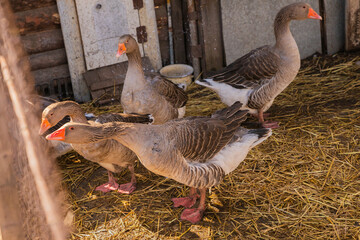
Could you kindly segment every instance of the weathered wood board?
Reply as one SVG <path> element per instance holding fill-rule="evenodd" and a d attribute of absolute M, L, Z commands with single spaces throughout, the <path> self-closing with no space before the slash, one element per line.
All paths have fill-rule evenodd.
<path fill-rule="evenodd" d="M 23 35 L 33 32 L 37 32 L 52 29 L 60 28 L 60 20 L 58 12 L 56 5 L 46 7 L 34 9 L 16 13 L 16 19 L 17 25 L 19 29 L 20 34 Z"/>
<path fill-rule="evenodd" d="M 75 0 L 76 4 L 80 27 L 81 35 L 83 43 L 84 52 L 87 70 L 89 70 L 113 64 L 120 62 L 127 61 L 125 54 L 118 59 L 117 60 L 116 55 L 119 37 L 124 34 L 130 34 L 136 37 L 136 27 L 140 26 L 138 12 L 138 10 L 134 9 L 132 1 L 110 0 Z M 143 50 L 140 46 L 141 55 L 143 56 Z"/>
<path fill-rule="evenodd" d="M 67 63 L 66 52 L 64 48 L 60 48 L 62 49 L 58 49 L 50 51 L 43 52 L 31 55 L 29 57 L 31 69 L 32 71 L 62 65 Z"/>
<path fill-rule="evenodd" d="M 147 41 L 139 46 L 142 58 L 145 54 L 151 59 L 152 63 L 157 69 L 161 67 L 161 63 L 155 16 L 154 5 L 153 1 L 148 0 L 144 1 L 142 9 L 134 9 L 133 1 L 113 0 L 75 0 L 83 45 L 86 65 L 87 70 L 91 70 L 125 61 L 127 61 L 127 57 L 124 55 L 119 58 L 115 58 L 117 50 L 119 37 L 125 34 L 129 34 L 137 38 L 136 29 L 140 26 L 145 26 L 147 33 Z"/>
<path fill-rule="evenodd" d="M 203 70 L 205 77 L 207 72 L 216 71 L 224 67 L 224 56 L 223 41 L 221 19 L 221 13 L 220 0 L 201 0 L 200 9 L 202 18 L 201 20 L 202 34 L 200 35 L 202 39 L 203 49 L 203 55 L 202 62 Z"/>
<path fill-rule="evenodd" d="M 345 31 L 346 35 L 345 44 L 345 48 L 347 51 L 360 49 L 360 0 L 346 0 L 345 15 Z"/>
<path fill-rule="evenodd" d="M 61 29 L 53 29 L 51 30 L 34 33 L 29 34 L 21 37 L 21 40 L 25 49 L 25 50 L 29 55 L 46 51 L 54 50 L 62 48 L 64 48 L 64 41 Z"/>

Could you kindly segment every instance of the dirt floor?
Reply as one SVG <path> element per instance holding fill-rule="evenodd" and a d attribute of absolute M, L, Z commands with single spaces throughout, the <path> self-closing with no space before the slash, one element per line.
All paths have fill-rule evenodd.
<path fill-rule="evenodd" d="M 208 195 L 208 206 L 203 219 L 198 225 L 178 220 L 183 208 L 173 208 L 171 198 L 187 195 L 188 188 L 172 180 L 153 174 L 137 162 L 136 171 L 138 183 L 136 191 L 130 195 L 124 195 L 114 192 L 105 194 L 94 191 L 95 187 L 107 181 L 106 170 L 74 153 L 68 154 L 58 159 L 64 177 L 63 182 L 67 189 L 74 213 L 74 227 L 71 239 L 245 239 L 360 239 L 360 154 L 360 53 L 342 54 L 322 58 L 317 57 L 303 61 L 302 68 L 296 79 L 275 101 L 269 112 L 271 116 L 269 120 L 280 121 L 280 126 L 269 139 L 251 151 L 244 162 L 233 172 L 225 178 L 221 185 L 214 187 Z M 188 91 L 190 98 L 187 105 L 187 115 L 209 115 L 224 106 L 213 92 L 193 84 Z M 94 108 L 89 104 L 84 106 L 85 110 L 97 114 L 110 111 L 121 111 L 119 106 Z M 125 171 L 118 175 L 119 183 L 127 183 L 130 179 L 130 173 Z M 247 121 L 256 121 L 251 118 Z"/>

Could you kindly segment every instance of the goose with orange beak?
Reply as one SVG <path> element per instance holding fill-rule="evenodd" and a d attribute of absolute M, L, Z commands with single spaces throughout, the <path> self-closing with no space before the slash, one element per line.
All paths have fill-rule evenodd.
<path fill-rule="evenodd" d="M 179 218 L 195 224 L 201 220 L 206 209 L 206 190 L 221 183 L 224 177 L 234 171 L 243 160 L 251 149 L 267 139 L 271 134 L 271 129 L 246 129 L 241 127 L 242 122 L 246 119 L 247 111 L 238 110 L 242 105 L 238 102 L 229 107 L 218 111 L 210 117 L 191 117 L 173 120 L 161 125 L 151 125 L 115 122 L 102 124 L 94 126 L 77 123 L 69 123 L 47 137 L 47 139 L 63 141 L 69 143 L 94 143 L 106 139 L 113 139 L 120 142 L 136 153 L 144 167 L 156 174 L 173 179 L 190 187 L 189 196 L 172 198 L 175 207 L 186 207 Z M 198 206 L 194 206 L 198 200 Z"/>
<path fill-rule="evenodd" d="M 290 31 L 290 21 L 297 20 L 313 19 L 322 20 L 322 17 L 317 14 L 308 3 L 295 3 L 284 7 L 278 13 L 274 22 L 274 30 L 276 42 L 273 46 L 268 45 L 260 47 L 251 51 L 247 54 L 238 59 L 214 75 L 207 78 L 195 81 L 198 84 L 209 88 L 215 91 L 220 97 L 223 103 L 229 106 L 238 101 L 243 104 L 242 109 L 249 110 L 249 113 L 257 117 L 261 126 L 269 128 L 276 128 L 279 126 L 277 122 L 264 121 L 264 114 L 270 107 L 277 96 L 295 79 L 300 67 L 300 55 L 297 44 Z"/>
<path fill-rule="evenodd" d="M 72 148 L 86 159 L 97 163 L 108 170 L 108 182 L 95 188 L 95 190 L 105 192 L 116 190 L 121 193 L 128 194 L 132 193 L 136 188 L 136 179 L 134 169 L 134 163 L 137 158 L 135 154 L 131 150 L 114 140 L 105 140 L 95 143 L 91 143 L 87 144 L 83 143 L 75 144 L 71 144 Z M 104 114 L 94 117 L 93 121 L 88 121 L 82 108 L 78 103 L 71 101 L 55 102 L 44 109 L 42 115 L 42 121 L 39 132 L 41 135 L 60 122 L 66 116 L 70 116 L 70 121 L 90 125 L 95 125 L 100 123 L 120 121 L 118 122 L 147 123 L 151 123 L 153 120 L 150 115 L 126 114 L 118 113 L 110 113 Z M 131 182 L 119 185 L 113 175 L 113 172 L 119 172 L 125 168 L 128 168 L 131 173 Z M 59 131 L 53 132 L 52 139 L 54 140 L 63 141 L 65 137 L 65 132 L 60 129 Z"/>
<path fill-rule="evenodd" d="M 124 35 L 120 37 L 116 56 L 119 57 L 123 54 L 126 54 L 128 61 L 128 67 L 121 96 L 121 103 L 125 113 L 151 114 L 154 118 L 154 124 L 161 124 L 175 118 L 180 118 L 184 116 L 185 112 L 185 105 L 187 101 L 187 94 L 179 87 L 170 81 L 164 78 L 157 73 L 144 74 L 140 52 L 138 44 L 134 38 L 130 35 Z"/>

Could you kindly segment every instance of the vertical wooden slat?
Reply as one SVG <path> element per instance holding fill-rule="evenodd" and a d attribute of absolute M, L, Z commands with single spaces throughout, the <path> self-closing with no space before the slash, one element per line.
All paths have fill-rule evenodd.
<path fill-rule="evenodd" d="M 164 66 L 170 64 L 169 45 L 168 24 L 167 19 L 166 0 L 155 0 L 154 2 L 155 6 L 155 10 L 157 25 L 157 29 L 159 40 L 161 56 L 162 64 Z"/>
<path fill-rule="evenodd" d="M 62 31 L 64 38 L 65 45 L 67 57 L 71 79 L 75 100 L 81 102 L 85 102 L 90 100 L 90 92 L 86 84 L 84 79 L 83 74 L 86 70 L 85 61 L 78 19 L 76 8 L 74 0 L 58 0 L 57 4 L 60 16 Z"/>
<path fill-rule="evenodd" d="M 324 0 L 319 0 L 319 12 L 321 17 L 322 15 L 322 20 L 320 23 L 321 38 L 322 54 L 328 54 L 327 40 L 326 23 L 326 13 L 325 4 Z"/>
<path fill-rule="evenodd" d="M 154 7 L 154 0 L 143 0 L 144 6 L 138 11 L 139 17 L 139 22 L 142 26 L 146 26 L 147 36 L 147 42 L 143 43 L 144 53 L 150 60 L 155 70 L 159 70 L 162 66 L 161 61 L 161 56 L 160 52 L 159 39 L 157 31 L 156 19 Z"/>
<path fill-rule="evenodd" d="M 199 46 L 198 33 L 198 28 L 196 19 L 194 17 L 196 14 L 196 7 L 195 7 L 198 2 L 198 0 L 197 1 L 193 0 L 187 0 L 187 10 L 189 21 L 189 25 L 190 45 L 192 61 L 192 65 L 194 69 L 194 75 L 197 76 L 200 74 L 200 69 L 201 69 L 199 57 L 194 56 L 193 52 L 192 50 Z"/>
<path fill-rule="evenodd" d="M 360 49 L 360 1 L 358 0 L 346 0 L 345 15 L 345 33 L 346 37 L 345 44 L 345 50 L 349 51 L 352 50 Z"/>
<path fill-rule="evenodd" d="M 222 34 L 221 11 L 220 4 L 220 0 L 200 0 L 201 22 L 200 26 L 201 26 L 203 50 L 203 69 L 204 73 L 221 69 L 224 65 L 224 50 Z"/>
<path fill-rule="evenodd" d="M 172 23 L 173 31 L 174 47 L 175 63 L 186 63 L 185 41 L 184 27 L 183 25 L 182 4 L 181 0 L 171 0 L 171 9 Z"/>

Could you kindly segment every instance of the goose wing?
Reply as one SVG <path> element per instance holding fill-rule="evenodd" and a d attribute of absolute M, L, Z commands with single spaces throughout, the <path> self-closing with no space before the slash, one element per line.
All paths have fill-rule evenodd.
<path fill-rule="evenodd" d="M 151 78 L 149 82 L 151 82 L 151 85 L 155 91 L 161 95 L 175 108 L 179 108 L 184 107 L 188 99 L 187 95 L 184 90 L 180 88 L 175 84 L 170 81 L 165 79 L 158 75 L 151 75 L 146 77 Z"/>
<path fill-rule="evenodd" d="M 122 122 L 141 123 L 152 123 L 153 121 L 153 119 L 151 115 L 147 114 L 134 114 L 116 113 L 105 113 L 107 114 L 102 114 L 98 116 L 95 122 L 101 123 L 101 124 L 109 122 Z"/>
<path fill-rule="evenodd" d="M 251 51 L 226 67 L 218 73 L 210 77 L 209 78 L 217 82 L 225 83 L 235 88 L 241 89 L 246 88 L 254 88 L 266 84 L 270 79 L 274 77 L 278 70 L 280 61 L 280 57 L 271 51 L 270 46 L 264 46 Z"/>
<path fill-rule="evenodd" d="M 231 141 L 236 131 L 245 120 L 248 111 L 239 110 L 242 105 L 238 102 L 229 107 L 217 112 L 210 118 L 206 117 L 193 117 L 172 121 L 178 126 L 174 130 L 173 136 L 175 136 L 176 146 L 177 149 L 187 160 L 197 162 L 205 162 L 213 157 L 217 153 L 227 144 Z"/>

